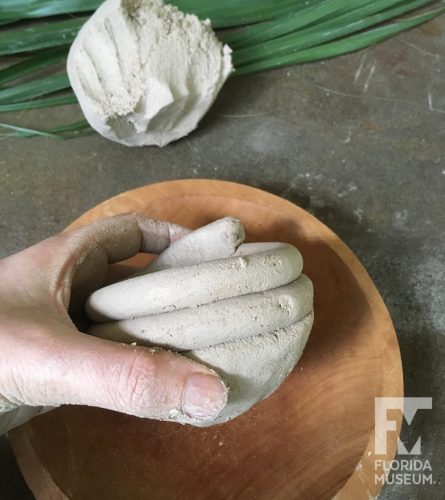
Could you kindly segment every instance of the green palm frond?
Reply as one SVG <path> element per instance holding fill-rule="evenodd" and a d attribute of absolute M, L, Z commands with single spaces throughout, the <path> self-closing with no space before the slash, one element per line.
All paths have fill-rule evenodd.
<path fill-rule="evenodd" d="M 7 68 L 0 72 L 0 89 L 5 85 L 9 83 L 23 78 L 38 71 L 52 66 L 55 64 L 65 60 L 69 50 L 65 48 L 56 50 L 40 53 L 33 57 L 28 58 L 23 61 L 16 64 L 9 65 Z"/>
<path fill-rule="evenodd" d="M 183 11 L 196 14 L 203 19 L 210 18 L 219 38 L 234 49 L 233 58 L 236 71 L 233 76 L 240 76 L 289 65 L 313 62 L 356 51 L 381 42 L 399 33 L 431 20 L 445 12 L 443 2 L 436 0 L 306 0 L 184 0 L 171 0 Z M 90 13 L 100 5 L 100 0 L 66 0 L 60 3 L 49 0 L 2 0 L 0 7 L 0 85 L 0 113 L 65 105 L 77 102 L 61 64 L 65 62 L 70 44 Z M 36 135 L 63 138 L 74 136 L 89 130 L 88 124 L 84 121 L 44 131 L 14 126 L 0 123 L 0 137 L 28 137 Z M 10 63 L 11 57 L 20 58 L 19 62 Z"/>
<path fill-rule="evenodd" d="M 0 122 L 0 130 L 4 129 L 5 131 L 0 132 L 0 138 L 15 137 L 30 137 L 39 136 L 50 137 L 60 139 L 64 139 L 78 136 L 91 131 L 91 129 L 86 121 L 82 120 L 71 124 L 60 127 L 50 129 L 45 131 L 22 127 Z"/>
<path fill-rule="evenodd" d="M 351 52 L 386 39 L 386 30 L 370 30 L 357 36 L 347 37 L 347 35 L 358 32 L 370 27 L 378 25 L 395 17 L 430 3 L 430 0 L 412 0 L 396 7 L 381 11 L 381 4 L 400 4 L 399 0 L 378 0 L 338 17 L 341 19 L 328 20 L 302 30 L 295 30 L 278 38 L 272 38 L 260 44 L 239 48 L 234 55 L 234 64 L 244 70 L 244 66 L 254 61 L 264 61 L 271 58 L 276 61 L 280 56 L 293 53 L 296 57 L 296 62 L 287 64 L 295 64 L 301 62 L 310 62 L 310 60 L 300 61 L 300 51 L 312 47 L 319 46 L 322 51 L 326 49 L 326 57 L 334 57 L 328 53 L 332 50 L 327 42 L 341 38 L 347 50 L 341 53 Z M 409 20 L 402 21 L 383 27 L 388 29 L 391 25 L 390 31 L 393 35 L 422 23 L 435 17 L 436 13 L 433 11 Z M 367 45 L 363 46 L 361 40 L 369 38 L 360 36 L 373 33 L 372 41 Z"/>
<path fill-rule="evenodd" d="M 61 1 L 47 0 L 3 0 L 0 9 L 0 20 L 15 19 L 30 19 L 46 17 L 65 14 L 70 14 L 82 12 L 93 11 L 101 4 L 101 0 L 65 0 Z"/>

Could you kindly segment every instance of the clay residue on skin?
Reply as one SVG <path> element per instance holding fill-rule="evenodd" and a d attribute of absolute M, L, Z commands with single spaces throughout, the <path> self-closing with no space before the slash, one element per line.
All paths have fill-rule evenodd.
<path fill-rule="evenodd" d="M 313 290 L 310 280 L 303 275 L 291 284 L 268 291 L 231 298 L 193 308 L 189 308 L 173 311 L 168 314 L 159 314 L 133 319 L 94 325 L 90 331 L 93 335 L 121 342 L 128 342 L 135 339 L 146 345 L 158 345 L 178 351 L 202 348 L 260 334 L 286 327 L 302 319 L 312 310 Z"/>
<path fill-rule="evenodd" d="M 285 285 L 293 281 L 300 275 L 302 268 L 302 257 L 296 248 L 289 244 L 279 243 L 267 244 L 247 244 L 240 247 L 233 257 L 187 266 L 167 269 L 134 278 L 105 287 L 93 293 L 87 301 L 86 309 L 89 317 L 94 321 L 120 320 L 160 313 L 173 308 L 180 309 L 196 306 L 240 295 L 259 292 Z M 235 265 L 239 260 L 238 252 L 242 253 L 246 266 L 239 268 Z M 265 260 L 266 255 L 275 255 L 282 263 L 277 267 L 277 259 Z"/>
<path fill-rule="evenodd" d="M 192 421 L 188 423 L 203 427 L 228 421 L 250 409 L 254 404 L 268 396 L 275 391 L 293 369 L 302 355 L 306 343 L 313 323 L 313 312 L 291 326 L 267 334 L 259 335 L 203 349 L 187 352 L 187 356 L 212 368 L 221 375 L 230 389 L 227 405 L 218 416 L 210 422 L 200 422 Z"/>
<path fill-rule="evenodd" d="M 134 274 L 133 277 L 142 275 L 174 267 L 179 267 L 188 266 L 205 262 L 231 257 L 244 240 L 245 236 L 244 229 L 239 220 L 232 217 L 226 217 L 194 231 L 178 240 L 175 244 L 166 249 L 154 262 L 144 269 Z"/>
<path fill-rule="evenodd" d="M 245 269 L 247 266 L 247 262 L 243 257 L 239 257 L 233 262 L 232 267 L 234 269 L 240 269 L 238 270 Z"/>

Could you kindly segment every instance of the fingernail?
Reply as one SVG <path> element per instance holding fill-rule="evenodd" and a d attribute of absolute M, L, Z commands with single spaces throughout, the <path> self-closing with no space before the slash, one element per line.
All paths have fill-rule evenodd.
<path fill-rule="evenodd" d="M 215 376 L 201 373 L 194 373 L 188 376 L 182 395 L 182 411 L 190 417 L 207 420 L 216 417 L 221 411 L 227 403 L 227 389 L 223 382 Z"/>

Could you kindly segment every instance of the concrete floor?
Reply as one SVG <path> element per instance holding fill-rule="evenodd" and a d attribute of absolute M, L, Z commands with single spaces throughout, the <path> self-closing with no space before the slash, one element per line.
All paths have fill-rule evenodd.
<path fill-rule="evenodd" d="M 412 427 L 404 429 L 403 437 L 411 446 L 420 434 L 422 438 L 422 458 L 431 460 L 435 484 L 431 486 L 385 486 L 382 499 L 439 499 L 445 496 L 444 475 L 445 363 L 445 215 L 443 207 L 445 192 L 445 23 L 444 17 L 372 49 L 327 62 L 297 67 L 230 81 L 198 131 L 187 138 L 164 149 L 129 149 L 109 142 L 96 135 L 64 142 L 41 139 L 4 141 L 0 143 L 0 257 L 10 254 L 58 231 L 83 212 L 103 200 L 125 190 L 162 180 L 184 178 L 210 178 L 231 180 L 259 187 L 291 200 L 314 214 L 340 235 L 360 258 L 377 284 L 391 312 L 398 334 L 404 367 L 406 396 L 433 396 L 433 410 L 419 415 Z M 7 442 L 0 441 L 0 498 L 6 500 L 30 498 L 11 455 Z M 74 120 L 75 110 L 60 109 L 31 115 L 9 117 L 15 123 L 52 125 L 67 119 Z"/>

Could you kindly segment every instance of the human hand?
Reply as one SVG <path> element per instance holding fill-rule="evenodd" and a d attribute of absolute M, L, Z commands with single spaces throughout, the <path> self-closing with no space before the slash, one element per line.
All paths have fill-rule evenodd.
<path fill-rule="evenodd" d="M 69 307 L 81 304 L 92 291 L 103 284 L 108 265 L 130 257 L 140 251 L 159 253 L 187 232 L 181 227 L 132 215 L 126 215 L 98 221 L 83 228 L 55 236 L 23 251 L 0 261 L 0 405 L 0 434 L 21 424 L 43 411 L 64 404 L 90 405 L 148 418 L 165 419 L 170 413 L 180 411 L 191 417 L 205 420 L 214 418 L 227 403 L 227 389 L 214 371 L 189 359 L 165 350 L 131 346 L 93 337 L 78 331 L 68 313 Z"/>
<path fill-rule="evenodd" d="M 215 369 L 230 388 L 228 400 L 224 408 L 214 419 L 205 421 L 194 419 L 180 413 L 171 415 L 171 420 L 201 427 L 225 422 L 242 414 L 277 389 L 299 360 L 309 335 L 313 321 L 313 289 L 311 281 L 302 274 L 303 260 L 297 249 L 290 244 L 269 242 L 242 244 L 245 237 L 244 228 L 238 219 L 225 217 L 191 232 L 164 251 L 155 261 L 129 278 L 97 290 L 87 300 L 85 311 L 93 322 L 88 331 L 94 336 L 116 341 L 168 348 Z"/>

